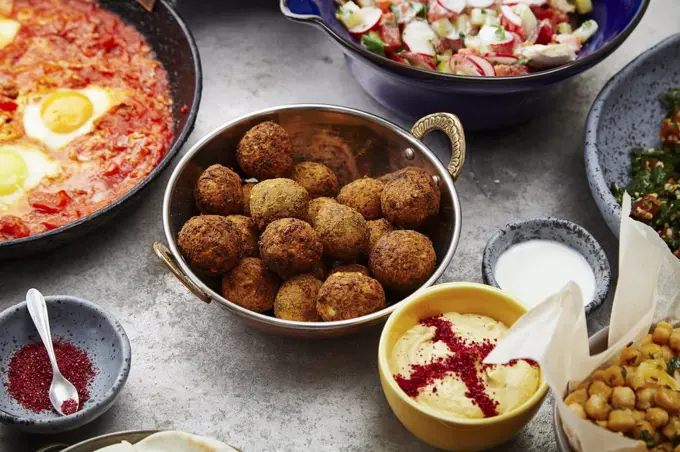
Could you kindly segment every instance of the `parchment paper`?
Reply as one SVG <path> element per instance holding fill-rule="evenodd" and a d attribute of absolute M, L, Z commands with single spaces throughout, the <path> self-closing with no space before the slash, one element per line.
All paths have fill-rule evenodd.
<path fill-rule="evenodd" d="M 640 451 L 647 450 L 634 441 L 599 427 L 574 415 L 562 400 L 570 384 L 576 385 L 585 379 L 594 371 L 609 361 L 618 358 L 620 351 L 630 342 L 638 340 L 648 333 L 651 325 L 662 319 L 676 324 L 680 316 L 680 262 L 652 228 L 622 214 L 619 251 L 619 277 L 614 298 L 610 322 L 608 350 L 590 357 L 586 322 L 581 291 L 578 285 L 572 282 L 527 313 L 513 326 L 484 361 L 490 364 L 501 364 L 516 358 L 530 358 L 539 362 L 545 379 L 553 392 L 556 404 L 569 440 L 575 450 L 586 452 Z M 626 193 L 621 212 L 630 212 L 631 200 Z"/>

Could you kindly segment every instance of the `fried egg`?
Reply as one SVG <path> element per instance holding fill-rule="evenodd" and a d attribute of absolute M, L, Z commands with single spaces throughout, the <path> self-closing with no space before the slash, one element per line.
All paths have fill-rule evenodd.
<path fill-rule="evenodd" d="M 60 172 L 60 165 L 38 148 L 25 143 L 0 144 L 0 213 L 8 210 L 19 202 L 32 189 L 38 186 L 44 178 L 57 176 Z"/>
<path fill-rule="evenodd" d="M 24 109 L 23 122 L 24 128 L 27 135 L 41 142 L 50 149 L 57 149 L 63 147 L 76 138 L 90 132 L 93 128 L 93 122 L 126 98 L 123 90 L 98 87 L 88 87 L 83 89 L 66 89 L 58 90 L 28 103 Z"/>

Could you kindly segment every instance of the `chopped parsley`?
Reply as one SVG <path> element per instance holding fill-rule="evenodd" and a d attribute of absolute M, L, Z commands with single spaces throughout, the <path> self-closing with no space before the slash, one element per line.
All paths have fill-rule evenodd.
<path fill-rule="evenodd" d="M 496 31 L 495 34 L 496 38 L 500 41 L 505 41 L 506 37 L 506 33 L 504 28 L 502 27 L 496 27 Z"/>
<path fill-rule="evenodd" d="M 640 435 L 642 440 L 646 443 L 647 447 L 652 448 L 656 443 L 652 434 L 651 434 L 646 430 L 641 430 Z"/>
<path fill-rule="evenodd" d="M 673 376 L 675 371 L 679 369 L 680 369 L 680 357 L 675 357 L 671 359 L 670 359 L 667 364 L 667 371 L 669 375 Z"/>

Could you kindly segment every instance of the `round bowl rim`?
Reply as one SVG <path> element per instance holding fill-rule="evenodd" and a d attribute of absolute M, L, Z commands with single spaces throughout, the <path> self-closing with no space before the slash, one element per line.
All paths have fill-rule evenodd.
<path fill-rule="evenodd" d="M 107 433 L 94 437 L 89 438 L 79 442 L 71 445 L 62 450 L 61 452 L 67 452 L 81 448 L 97 441 L 98 441 L 110 438 L 115 438 L 117 441 L 120 437 L 120 441 L 125 441 L 130 435 L 137 434 L 148 434 L 147 436 L 167 430 L 154 430 L 151 429 L 147 430 L 129 430 L 119 431 Z"/>
<path fill-rule="evenodd" d="M 553 217 L 536 217 L 525 220 L 513 222 L 507 224 L 492 235 L 487 242 L 484 249 L 482 263 L 482 272 L 484 280 L 487 284 L 502 290 L 495 278 L 494 273 L 494 268 L 490 263 L 490 258 L 491 248 L 494 244 L 503 240 L 507 232 L 512 229 L 529 228 L 533 225 L 537 225 L 549 223 L 557 223 L 578 230 L 586 238 L 582 241 L 592 244 L 596 255 L 606 266 L 606 271 L 604 275 L 604 286 L 597 285 L 595 295 L 592 301 L 584 306 L 586 313 L 587 314 L 600 307 L 606 299 L 611 288 L 612 275 L 609 260 L 604 250 L 601 245 L 589 231 L 580 225 L 571 221 L 565 219 Z"/>
<path fill-rule="evenodd" d="M 591 194 L 595 200 L 600 200 L 611 208 L 619 222 L 621 217 L 621 207 L 614 197 L 604 178 L 604 173 L 600 164 L 597 142 L 602 109 L 612 93 L 617 89 L 620 83 L 628 78 L 655 53 L 667 47 L 680 44 L 680 33 L 675 33 L 663 39 L 653 46 L 646 50 L 629 62 L 619 71 L 610 78 L 599 92 L 588 113 L 585 126 L 585 163 Z M 612 229 L 613 234 L 618 238 L 618 229 Z M 600 208 L 602 216 L 606 217 Z"/>
<path fill-rule="evenodd" d="M 447 423 L 468 426 L 488 426 L 503 422 L 507 420 L 523 416 L 538 404 L 540 405 L 548 390 L 548 383 L 541 376 L 541 384 L 535 393 L 521 405 L 512 411 L 493 417 L 477 419 L 470 419 L 452 416 L 443 416 L 424 406 L 419 405 L 403 392 L 389 370 L 388 354 L 386 342 L 388 333 L 399 319 L 404 310 L 411 305 L 421 302 L 426 294 L 438 292 L 449 292 L 461 289 L 473 289 L 490 293 L 506 303 L 520 308 L 525 314 L 529 309 L 518 299 L 506 292 L 495 287 L 479 283 L 465 282 L 450 282 L 432 286 L 412 295 L 402 302 L 401 306 L 392 313 L 384 327 L 379 340 L 378 351 L 378 367 L 380 375 L 393 392 L 405 403 L 415 410 L 431 418 Z"/>
<path fill-rule="evenodd" d="M 492 77 L 459 75 L 438 72 L 405 65 L 371 52 L 363 47 L 359 43 L 340 35 L 321 17 L 317 15 L 299 16 L 289 12 L 286 4 L 288 0 L 281 0 L 280 7 L 282 13 L 292 20 L 302 22 L 307 22 L 322 29 L 342 47 L 363 57 L 377 65 L 400 73 L 407 76 L 412 75 L 433 80 L 446 81 L 462 81 L 474 83 L 481 85 L 500 84 L 508 82 L 516 82 L 521 83 L 534 80 L 543 80 L 555 75 L 565 72 L 572 73 L 577 73 L 587 69 L 605 58 L 615 51 L 629 36 L 637 26 L 646 12 L 651 0 L 641 0 L 631 21 L 612 39 L 604 45 L 587 56 L 558 67 L 530 74 L 517 76 L 496 76 Z"/>
<path fill-rule="evenodd" d="M 241 122 L 251 118 L 284 111 L 307 110 L 316 110 L 347 114 L 367 120 L 385 127 L 411 143 L 411 146 L 421 151 L 423 156 L 444 176 L 440 182 L 446 184 L 450 190 L 454 214 L 453 237 L 444 256 L 435 271 L 417 291 L 430 286 L 443 274 L 454 255 L 460 240 L 462 225 L 462 213 L 460 201 L 452 179 L 445 167 L 426 145 L 398 125 L 370 113 L 347 107 L 325 104 L 288 104 L 264 109 L 238 117 L 218 127 L 203 137 L 185 153 L 175 167 L 168 182 L 164 193 L 162 214 L 164 234 L 172 255 L 189 281 L 202 290 L 210 298 L 234 313 L 268 326 L 311 332 L 330 332 L 379 320 L 391 314 L 396 307 L 405 301 L 408 297 L 381 310 L 358 318 L 325 322 L 303 322 L 286 320 L 254 312 L 240 306 L 226 299 L 202 282 L 187 265 L 177 247 L 176 238 L 171 235 L 170 212 L 173 191 L 179 175 L 190 160 L 197 153 L 210 141 L 224 131 Z"/>
<path fill-rule="evenodd" d="M 168 0 L 158 0 L 159 3 L 165 6 L 169 13 L 177 22 L 188 42 L 192 57 L 196 81 L 193 97 L 193 102 L 187 114 L 187 122 L 179 134 L 175 138 L 174 142 L 165 155 L 154 169 L 128 191 L 110 203 L 86 216 L 51 230 L 21 238 L 4 241 L 0 241 L 0 253 L 4 247 L 12 247 L 22 245 L 59 234 L 78 227 L 83 224 L 103 215 L 120 206 L 133 197 L 156 178 L 168 165 L 184 145 L 194 127 L 201 99 L 203 78 L 199 51 L 193 35 L 187 24 L 174 8 L 169 5 Z"/>
<path fill-rule="evenodd" d="M 110 324 L 114 329 L 116 338 L 120 346 L 122 360 L 130 359 L 130 363 L 123 367 L 112 387 L 108 389 L 101 400 L 73 414 L 45 419 L 31 417 L 19 416 L 0 411 L 0 422 L 12 424 L 27 423 L 34 425 L 49 425 L 57 428 L 66 427 L 82 418 L 86 419 L 96 414 L 100 407 L 110 405 L 117 397 L 124 386 L 130 373 L 131 363 L 131 347 L 129 339 L 121 323 L 110 312 L 98 305 L 88 300 L 76 296 L 60 295 L 45 296 L 47 306 L 59 302 L 74 303 L 84 306 Z M 6 308 L 0 314 L 0 325 L 4 322 L 6 317 L 13 313 L 16 309 L 20 309 L 26 305 L 26 300 Z"/>

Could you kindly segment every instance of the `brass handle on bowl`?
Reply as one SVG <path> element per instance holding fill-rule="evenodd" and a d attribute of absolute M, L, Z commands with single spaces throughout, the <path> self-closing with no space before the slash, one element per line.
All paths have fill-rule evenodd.
<path fill-rule="evenodd" d="M 38 452 L 58 452 L 63 450 L 69 447 L 69 445 L 67 444 L 53 444 L 51 445 L 47 445 L 35 451 Z"/>
<path fill-rule="evenodd" d="M 434 130 L 439 130 L 445 133 L 451 141 L 451 158 L 446 168 L 454 181 L 457 179 L 461 172 L 465 160 L 466 152 L 466 143 L 462 124 L 456 115 L 449 113 L 433 113 L 418 120 L 412 127 L 411 132 L 414 137 L 421 140 L 430 132 Z"/>
<path fill-rule="evenodd" d="M 207 293 L 198 287 L 186 276 L 177 263 L 167 246 L 159 242 L 154 242 L 153 249 L 156 254 L 172 272 L 193 294 L 206 303 L 210 303 L 211 299 Z"/>

